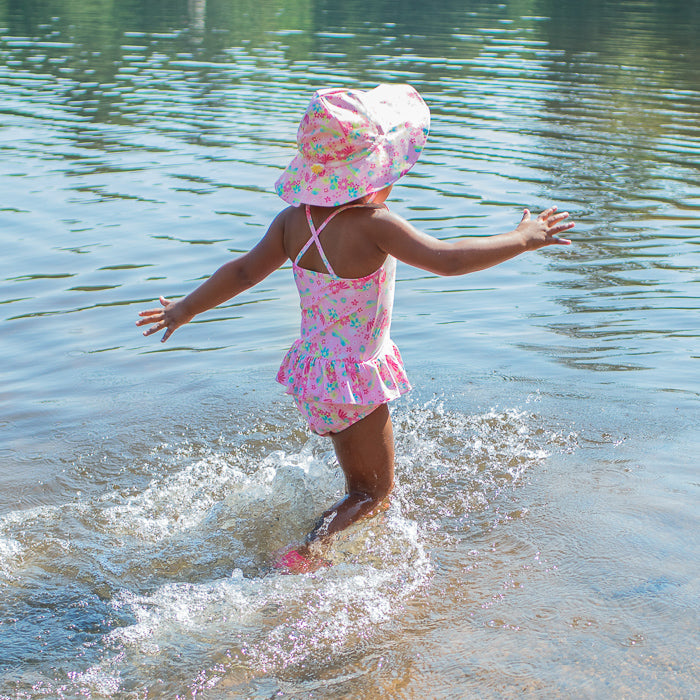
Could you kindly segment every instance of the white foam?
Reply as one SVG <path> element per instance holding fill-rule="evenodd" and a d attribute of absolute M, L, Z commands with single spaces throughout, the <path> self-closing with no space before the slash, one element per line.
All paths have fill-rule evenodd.
<path fill-rule="evenodd" d="M 432 568 L 421 543 L 416 525 L 393 513 L 386 518 L 381 532 L 375 529 L 369 535 L 360 528 L 346 534 L 335 553 L 336 565 L 312 575 L 290 576 L 273 573 L 257 578 L 247 579 L 237 570 L 230 578 L 199 584 L 180 583 L 164 585 L 148 596 L 125 592 L 112 602 L 118 611 L 126 610 L 136 618 L 135 624 L 111 632 L 109 641 L 134 661 L 142 654 L 158 655 L 167 651 L 177 639 L 199 640 L 207 646 L 233 648 L 254 672 L 278 671 L 330 653 L 338 653 L 362 640 L 370 639 L 388 622 L 396 617 L 407 600 L 429 582 Z"/>
<path fill-rule="evenodd" d="M 74 691 L 109 697 L 121 694 L 127 684 L 139 686 L 157 671 L 160 677 L 192 678 L 192 687 L 209 687 L 235 668 L 256 676 L 322 663 L 330 655 L 343 654 L 380 635 L 400 617 L 408 601 L 428 590 L 434 573 L 429 551 L 446 543 L 445 532 L 453 521 L 460 525 L 493 502 L 504 487 L 515 487 L 527 472 L 541 464 L 553 450 L 570 449 L 576 439 L 542 428 L 539 416 L 514 409 L 491 410 L 472 416 L 448 410 L 437 400 L 425 406 L 410 406 L 394 412 L 398 482 L 388 510 L 339 534 L 327 554 L 333 565 L 314 574 L 289 576 L 265 569 L 276 548 L 303 537 L 320 512 L 342 493 L 344 484 L 329 442 L 314 436 L 300 449 L 279 444 L 276 436 L 268 438 L 272 450 L 253 461 L 246 445 L 198 448 L 189 445 L 161 450 L 143 468 L 154 475 L 141 492 L 122 496 L 118 490 L 76 503 L 11 514 L 0 519 L 0 571 L 12 571 L 29 558 L 49 570 L 56 557 L 94 569 L 111 585 L 113 617 L 122 624 L 101 637 L 101 659 L 84 671 L 68 673 Z M 221 576 L 222 563 L 230 562 L 229 574 Z M 187 648 L 187 660 L 176 651 Z M 216 565 L 216 575 L 206 567 Z M 21 528 L 22 538 L 12 535 Z"/>
<path fill-rule="evenodd" d="M 462 517 L 492 501 L 502 486 L 516 483 L 526 471 L 542 463 L 558 440 L 556 434 L 542 430 L 537 416 L 513 409 L 491 410 L 474 417 L 448 411 L 438 402 L 396 416 L 398 489 L 388 512 L 341 533 L 329 553 L 333 566 L 314 575 L 245 577 L 239 572 L 228 578 L 202 583 L 170 583 L 147 595 L 124 592 L 114 602 L 115 609 L 126 610 L 136 618 L 133 624 L 110 633 L 110 642 L 127 653 L 159 655 L 176 639 L 207 639 L 207 645 L 232 644 L 248 666 L 262 673 L 298 665 L 325 654 L 338 652 L 368 638 L 399 614 L 406 601 L 429 585 L 433 570 L 428 553 L 430 531 L 450 517 Z M 180 522 L 172 503 L 194 502 L 189 526 L 205 524 L 226 528 L 261 526 L 265 513 L 276 512 L 286 522 L 303 520 L 318 513 L 324 499 L 334 495 L 342 484 L 329 453 L 319 453 L 319 440 L 314 439 L 300 452 L 292 454 L 276 449 L 246 471 L 211 455 L 163 480 L 153 482 L 140 497 L 131 498 L 119 515 L 132 520 L 130 527 L 145 513 L 165 512 L 167 524 L 160 536 L 175 532 Z M 225 496 L 217 504 L 209 489 Z M 258 533 L 259 540 L 267 542 L 266 533 Z"/>
<path fill-rule="evenodd" d="M 25 549 L 17 540 L 0 537 L 0 576 L 9 579 L 13 579 L 16 571 L 22 560 Z"/>

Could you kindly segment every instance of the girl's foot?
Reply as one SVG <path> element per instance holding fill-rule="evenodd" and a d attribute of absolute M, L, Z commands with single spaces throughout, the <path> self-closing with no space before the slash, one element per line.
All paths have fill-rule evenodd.
<path fill-rule="evenodd" d="M 315 557 L 311 557 L 305 547 L 284 551 L 276 557 L 272 565 L 274 569 L 278 569 L 282 574 L 297 574 L 314 572 L 325 566 L 330 566 L 331 562 Z"/>

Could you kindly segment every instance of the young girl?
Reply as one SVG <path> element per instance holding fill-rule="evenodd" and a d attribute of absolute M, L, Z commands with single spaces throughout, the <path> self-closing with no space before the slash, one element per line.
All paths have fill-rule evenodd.
<path fill-rule="evenodd" d="M 418 93 L 409 85 L 381 85 L 371 90 L 335 89 L 316 91 L 301 121 L 297 135 L 298 153 L 276 184 L 278 195 L 291 205 L 279 213 L 260 242 L 248 253 L 225 264 L 189 295 L 174 302 L 160 297 L 162 307 L 141 312 L 138 326 L 151 324 L 144 336 L 165 329 L 162 343 L 191 318 L 251 288 L 290 259 L 300 297 L 302 318 L 300 337 L 285 356 L 277 376 L 315 433 L 330 436 L 346 480 L 347 494 L 322 515 L 303 546 L 289 551 L 278 560 L 279 566 L 303 572 L 315 567 L 312 544 L 379 510 L 392 490 L 394 477 L 394 443 L 388 403 L 411 389 L 398 350 L 389 337 L 394 289 L 396 259 L 438 275 L 459 275 L 493 266 L 524 252 L 553 244 L 570 244 L 558 236 L 575 225 L 553 206 L 533 219 L 527 209 L 515 230 L 492 237 L 443 241 L 420 232 L 384 205 L 394 183 L 415 164 L 425 144 L 431 115 Z"/>

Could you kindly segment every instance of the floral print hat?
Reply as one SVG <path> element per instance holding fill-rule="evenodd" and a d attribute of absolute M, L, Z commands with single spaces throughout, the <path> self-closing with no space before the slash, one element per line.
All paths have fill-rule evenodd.
<path fill-rule="evenodd" d="M 350 89 L 326 89 L 315 92 L 300 123 L 297 134 L 298 153 L 275 184 L 276 191 L 283 200 L 295 206 L 302 204 L 325 206 L 338 206 L 379 190 L 394 183 L 416 163 L 426 142 L 430 123 L 429 109 L 416 90 L 405 84 L 382 84 L 369 91 Z"/>

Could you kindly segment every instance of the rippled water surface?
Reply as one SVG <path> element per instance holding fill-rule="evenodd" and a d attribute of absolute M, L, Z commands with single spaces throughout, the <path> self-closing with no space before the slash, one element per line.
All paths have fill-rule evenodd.
<path fill-rule="evenodd" d="M 700 170 L 700 3 L 687 2 L 442 2 L 427 12 L 424 3 L 224 2 L 217 0 L 164 3 L 0 2 L 0 358 L 0 698 L 223 698 L 692 697 L 697 691 L 698 570 L 697 511 Z M 400 264 L 393 332 L 416 389 L 392 407 L 397 441 L 397 491 L 388 511 L 347 531 L 330 548 L 331 567 L 312 575 L 282 576 L 269 567 L 275 550 L 302 536 L 344 487 L 328 441 L 310 436 L 273 376 L 298 327 L 298 302 L 289 267 L 180 331 L 165 345 L 142 337 L 132 322 L 160 295 L 183 295 L 221 263 L 256 243 L 281 205 L 271 186 L 293 153 L 296 124 L 313 90 L 326 85 L 372 86 L 378 82 L 411 82 L 426 97 L 434 120 L 422 161 L 392 192 L 391 207 L 434 236 L 484 235 L 512 229 L 525 206 L 536 210 L 554 202 L 577 219 L 573 246 L 531 254 L 465 278 L 437 278 Z"/>

